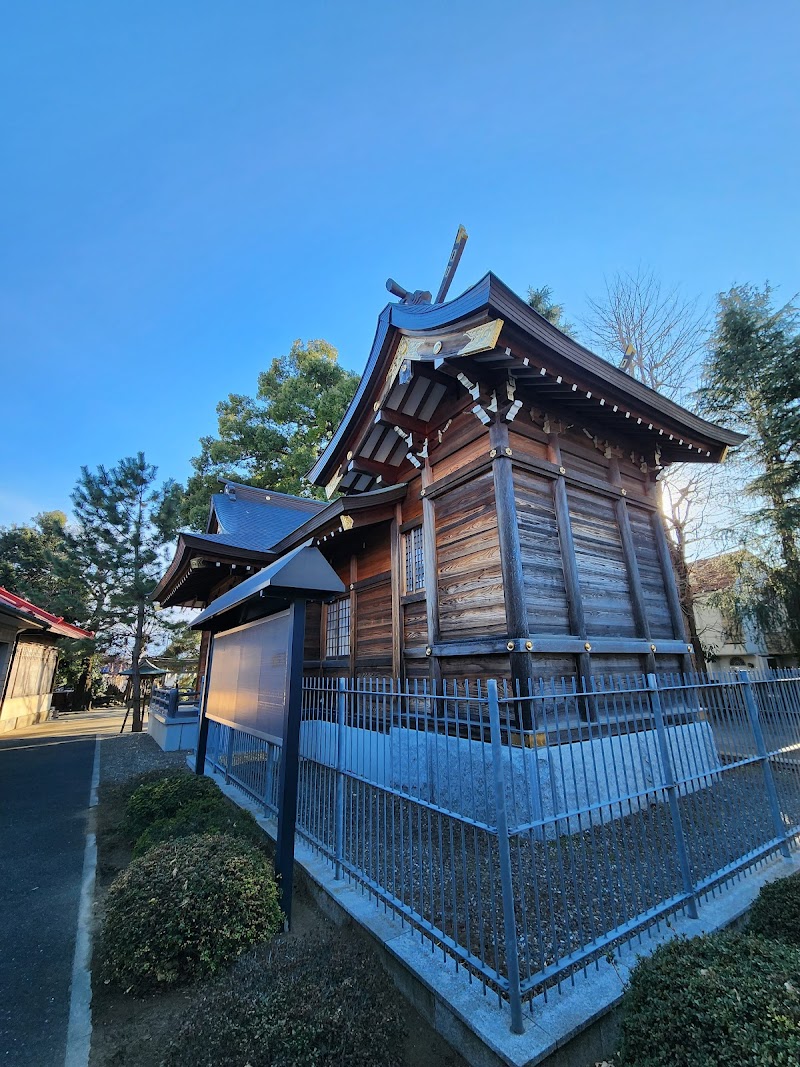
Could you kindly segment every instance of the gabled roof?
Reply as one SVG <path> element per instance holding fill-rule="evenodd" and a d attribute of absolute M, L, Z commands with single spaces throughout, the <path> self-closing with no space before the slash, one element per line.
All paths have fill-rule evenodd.
<path fill-rule="evenodd" d="M 214 620 L 218 623 L 232 619 L 236 609 L 248 602 L 267 596 L 272 600 L 282 603 L 298 598 L 328 598 L 345 592 L 345 586 L 319 549 L 307 543 L 299 546 L 240 584 L 219 597 L 195 618 L 191 624 L 192 629 L 207 629 Z"/>
<path fill-rule="evenodd" d="M 447 304 L 388 304 L 381 313 L 365 371 L 351 405 L 331 441 L 308 476 L 316 484 L 327 485 L 335 473 L 345 469 L 356 434 L 368 432 L 366 461 L 374 466 L 403 462 L 403 442 L 376 426 L 370 431 L 368 420 L 381 404 L 411 419 L 428 423 L 434 416 L 438 399 L 445 394 L 448 373 L 454 387 L 467 359 L 487 377 L 512 376 L 516 385 L 534 392 L 547 390 L 548 401 L 578 410 L 601 426 L 650 442 L 664 454 L 665 460 L 719 460 L 727 448 L 742 443 L 744 436 L 701 419 L 604 360 L 558 330 L 490 272 L 475 285 Z M 410 391 L 412 378 L 393 386 L 403 361 L 402 338 L 406 338 L 407 362 L 411 368 L 427 363 L 439 376 L 439 392 L 419 389 L 416 398 Z M 369 488 L 373 482 L 366 473 L 339 486 L 340 490 Z M 484 331 L 480 344 L 473 344 L 470 337 L 491 323 L 494 330 Z"/>
<path fill-rule="evenodd" d="M 167 606 L 178 604 L 187 605 L 205 602 L 210 582 L 210 574 L 199 566 L 205 561 L 232 566 L 258 569 L 275 558 L 274 546 L 327 507 L 325 502 L 258 488 L 220 478 L 224 490 L 212 496 L 206 534 L 187 531 L 180 532 L 173 560 L 151 595 L 151 599 Z"/>
<path fill-rule="evenodd" d="M 0 612 L 14 617 L 29 624 L 30 628 L 51 632 L 57 635 L 77 639 L 89 638 L 94 636 L 92 632 L 68 623 L 61 617 L 56 616 L 27 600 L 12 593 L 0 586 Z"/>
<path fill-rule="evenodd" d="M 221 543 L 242 548 L 251 548 L 262 552 L 268 549 L 325 506 L 324 502 L 256 488 L 224 479 L 224 491 L 213 495 L 208 528 L 209 535 L 219 539 Z"/>

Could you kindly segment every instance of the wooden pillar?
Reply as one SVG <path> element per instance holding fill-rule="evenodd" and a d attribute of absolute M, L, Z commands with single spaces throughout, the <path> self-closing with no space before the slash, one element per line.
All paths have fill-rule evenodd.
<path fill-rule="evenodd" d="M 404 621 L 403 608 L 401 604 L 401 598 L 403 594 L 402 579 L 403 569 L 402 565 L 401 538 L 399 528 L 402 522 L 402 512 L 401 507 L 398 503 L 395 508 L 395 515 L 390 527 L 390 548 L 392 635 L 392 673 L 394 678 L 400 679 L 402 672 L 403 631 Z"/>
<path fill-rule="evenodd" d="M 652 641 L 641 578 L 625 496 L 621 496 L 615 502 L 615 515 L 620 535 L 631 598 L 634 621 L 637 635 L 647 640 Z M 612 458 L 609 471 L 612 484 L 622 489 L 618 461 Z M 652 650 L 646 653 L 646 674 L 656 673 L 656 659 Z"/>
<path fill-rule="evenodd" d="M 656 510 L 651 515 L 651 525 L 665 588 L 674 637 L 683 641 L 687 641 L 685 623 L 672 558 L 660 511 Z M 693 668 L 691 656 L 687 653 L 681 657 L 682 669 L 685 673 L 691 672 Z"/>
<path fill-rule="evenodd" d="M 433 647 L 439 643 L 438 571 L 436 541 L 435 510 L 434 501 L 427 497 L 426 491 L 433 482 L 433 473 L 426 457 L 421 473 L 423 528 L 423 547 L 425 574 L 425 594 L 428 635 L 428 646 Z M 441 665 L 436 655 L 430 654 L 430 676 L 432 685 L 437 692 L 441 690 Z"/>
<path fill-rule="evenodd" d="M 489 427 L 489 443 L 494 456 L 492 465 L 507 632 L 510 640 L 527 639 L 530 633 L 519 532 L 508 427 L 499 417 Z M 532 677 L 530 656 L 528 652 L 512 650 L 509 654 L 512 679 L 521 694 L 527 694 Z M 528 713 L 519 715 L 521 725 L 526 728 L 530 725 Z"/>
<path fill-rule="evenodd" d="M 357 627 L 357 593 L 355 588 L 358 578 L 357 557 L 354 551 L 350 559 L 349 601 L 350 605 L 350 635 L 348 664 L 350 677 L 355 679 L 356 671 Z"/>
<path fill-rule="evenodd" d="M 291 926 L 292 894 L 299 766 L 299 748 L 302 702 L 303 668 L 306 604 L 304 599 L 292 601 L 289 627 L 286 687 L 287 699 L 284 720 L 278 791 L 278 820 L 276 840 L 275 867 L 280 879 L 281 908 Z"/>
<path fill-rule="evenodd" d="M 548 436 L 548 452 L 551 462 L 559 465 L 561 472 L 555 479 L 553 488 L 554 506 L 566 590 L 569 622 L 571 633 L 580 637 L 586 645 L 588 640 L 572 527 L 558 435 L 553 433 Z M 586 650 L 578 654 L 578 671 L 587 686 L 591 685 L 592 669 L 590 653 Z"/>
<path fill-rule="evenodd" d="M 207 714 L 210 677 L 213 659 L 213 638 L 210 631 L 203 631 L 204 636 L 208 634 L 206 673 L 202 691 L 198 728 L 198 739 L 195 760 L 195 774 L 200 775 L 204 774 L 209 724 Z"/>

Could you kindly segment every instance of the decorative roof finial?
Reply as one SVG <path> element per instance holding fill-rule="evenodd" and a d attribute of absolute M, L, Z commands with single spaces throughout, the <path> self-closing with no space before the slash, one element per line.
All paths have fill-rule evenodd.
<path fill-rule="evenodd" d="M 435 302 L 439 304 L 444 302 L 468 238 L 467 232 L 463 226 L 459 226 L 454 243 Z M 424 303 L 431 303 L 432 296 L 430 291 L 417 290 L 412 293 L 391 278 L 386 281 L 386 287 L 389 292 L 400 299 L 403 304 L 412 305 Z"/>

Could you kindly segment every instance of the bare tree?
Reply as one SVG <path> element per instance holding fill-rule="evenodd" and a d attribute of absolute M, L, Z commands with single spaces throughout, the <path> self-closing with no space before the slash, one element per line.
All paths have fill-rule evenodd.
<path fill-rule="evenodd" d="M 634 273 L 619 272 L 606 281 L 606 293 L 601 299 L 588 301 L 589 313 L 581 323 L 586 338 L 594 349 L 631 375 L 665 396 L 688 405 L 699 382 L 702 360 L 710 331 L 709 314 L 696 299 L 686 297 L 678 287 L 666 288 L 652 271 L 640 268 Z M 676 464 L 661 473 L 661 507 L 666 522 L 685 618 L 698 658 L 702 663 L 702 647 L 697 634 L 689 578 L 689 560 L 693 545 L 708 538 L 708 517 L 712 506 L 716 467 Z"/>
<path fill-rule="evenodd" d="M 588 299 L 589 312 L 582 324 L 595 348 L 630 374 L 667 397 L 684 401 L 698 383 L 700 367 L 710 329 L 708 311 L 700 307 L 698 299 L 686 298 L 678 287 L 666 289 L 652 271 L 639 268 L 635 274 L 619 272 L 606 281 L 606 294 L 599 300 Z"/>

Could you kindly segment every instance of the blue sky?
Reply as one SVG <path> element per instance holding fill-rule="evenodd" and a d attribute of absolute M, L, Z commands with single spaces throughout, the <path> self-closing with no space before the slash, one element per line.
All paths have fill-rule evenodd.
<path fill-rule="evenodd" d="M 67 508 L 80 465 L 109 464 L 142 448 L 164 476 L 185 478 L 200 435 L 215 431 L 215 403 L 230 391 L 253 392 L 257 372 L 298 338 L 324 337 L 338 346 L 344 365 L 362 370 L 389 274 L 411 289 L 437 287 L 459 222 L 471 234 L 453 293 L 491 269 L 515 289 L 549 283 L 574 321 L 612 272 L 644 266 L 706 301 L 735 282 L 771 280 L 788 297 L 800 288 L 798 242 L 800 135 L 797 51 L 800 9 L 795 2 L 595 2 L 338 4 L 245 2 L 33 3 L 6 6 L 0 50 L 2 137 L 0 183 L 0 361 L 6 446 L 0 454 L 0 523 L 23 522 L 42 509 Z"/>

